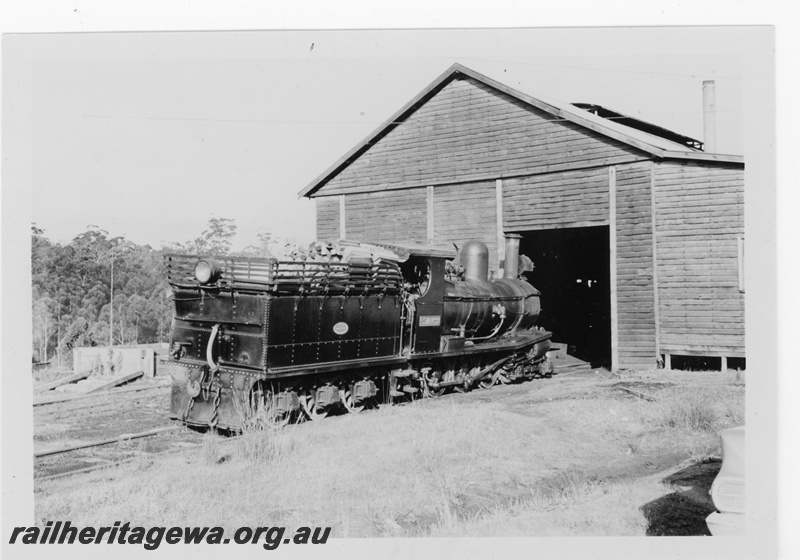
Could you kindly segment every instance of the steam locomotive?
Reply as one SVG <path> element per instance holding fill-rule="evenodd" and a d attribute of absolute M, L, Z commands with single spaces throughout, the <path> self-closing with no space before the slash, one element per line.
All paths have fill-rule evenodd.
<path fill-rule="evenodd" d="M 540 292 L 519 277 L 519 236 L 508 235 L 503 278 L 489 280 L 487 245 L 469 240 L 459 249 L 407 244 L 368 244 L 345 241 L 312 244 L 308 253 L 287 259 L 216 258 L 170 255 L 166 257 L 168 279 L 173 291 L 174 313 L 167 364 L 173 379 L 170 416 L 188 425 L 237 431 L 250 421 L 284 423 L 298 417 L 317 419 L 338 411 L 357 412 L 375 403 L 438 396 L 448 390 L 462 391 L 551 374 L 552 367 L 547 357 L 551 334 L 535 326 L 540 310 Z"/>

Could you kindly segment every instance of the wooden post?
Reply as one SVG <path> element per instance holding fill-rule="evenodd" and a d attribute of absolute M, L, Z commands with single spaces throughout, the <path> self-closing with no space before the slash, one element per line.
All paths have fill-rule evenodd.
<path fill-rule="evenodd" d="M 432 244 L 434 239 L 434 225 L 435 227 L 434 218 L 434 186 L 427 186 L 427 240 L 428 244 Z"/>
<path fill-rule="evenodd" d="M 345 200 L 345 195 L 339 195 L 339 239 L 346 239 Z"/>
<path fill-rule="evenodd" d="M 663 356 L 665 356 L 664 361 L 664 368 L 667 370 L 671 370 L 671 354 L 667 353 Z"/>
<path fill-rule="evenodd" d="M 617 294 L 617 237 L 616 226 L 617 220 L 616 213 L 616 167 L 612 165 L 609 169 L 609 243 L 610 254 L 609 256 L 610 266 L 610 288 L 611 356 L 611 370 L 616 371 L 619 366 L 619 344 L 618 321 Z"/>
<path fill-rule="evenodd" d="M 739 235 L 737 244 L 738 250 L 738 269 L 739 291 L 744 294 L 745 291 L 745 266 L 744 262 L 745 256 L 745 239 L 743 235 Z"/>
<path fill-rule="evenodd" d="M 503 190 L 502 179 L 497 179 L 495 182 L 496 206 L 496 220 L 497 242 L 497 255 L 498 277 L 502 277 L 503 275 L 505 252 L 505 243 L 503 223 Z"/>
<path fill-rule="evenodd" d="M 652 248 L 652 273 L 654 306 L 654 315 L 655 353 L 657 360 L 660 356 L 660 329 L 658 281 L 657 237 L 656 214 L 656 201 L 655 188 L 656 184 L 655 177 L 655 164 L 651 163 L 650 172 L 651 208 L 651 226 Z"/>
<path fill-rule="evenodd" d="M 721 359 L 721 372 L 726 372 L 728 369 L 727 361 L 727 357 L 726 356 L 722 356 Z"/>

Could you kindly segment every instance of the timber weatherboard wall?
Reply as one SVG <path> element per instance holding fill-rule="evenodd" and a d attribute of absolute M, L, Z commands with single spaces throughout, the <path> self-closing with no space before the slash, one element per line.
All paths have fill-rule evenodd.
<path fill-rule="evenodd" d="M 740 288 L 740 240 L 744 233 L 743 162 L 735 156 L 673 151 L 666 155 L 651 151 L 636 137 L 633 144 L 549 112 L 476 78 L 474 73 L 447 81 L 418 104 L 411 104 L 401 118 L 391 118 L 386 131 L 376 135 L 308 187 L 305 194 L 316 199 L 318 237 L 360 240 L 460 243 L 468 239 L 482 239 L 490 248 L 490 270 L 497 271 L 502 259 L 501 233 L 594 226 L 610 226 L 612 295 L 612 367 L 653 367 L 660 354 L 744 357 L 744 295 Z"/>
<path fill-rule="evenodd" d="M 626 367 L 654 367 L 657 357 L 656 327 L 653 262 L 651 186 L 652 162 L 616 167 L 616 213 L 615 220 L 617 245 L 616 262 L 616 292 L 618 359 Z"/>
<path fill-rule="evenodd" d="M 511 232 L 595 225 L 608 225 L 609 195 L 608 170 L 604 167 L 544 174 L 503 180 L 503 224 L 506 231 Z"/>
<path fill-rule="evenodd" d="M 450 244 L 455 243 L 459 246 L 467 239 L 479 239 L 485 242 L 489 250 L 490 269 L 496 270 L 498 259 L 498 244 L 496 232 L 496 216 L 495 181 L 433 187 L 434 229 L 433 242 Z"/>
<path fill-rule="evenodd" d="M 338 197 L 320 197 L 315 199 L 316 207 L 316 237 L 319 239 L 336 239 L 340 237 L 340 225 L 339 202 Z"/>
<path fill-rule="evenodd" d="M 324 196 L 497 179 L 570 169 L 576 169 L 646 159 L 641 152 L 629 146 L 525 104 L 514 98 L 470 78 L 452 81 L 402 123 L 377 142 L 318 190 L 314 196 Z"/>
<path fill-rule="evenodd" d="M 655 164 L 656 241 L 661 353 L 744 357 L 744 295 L 739 288 L 739 236 L 744 235 L 744 186 L 742 169 L 730 167 L 667 162 Z"/>
<path fill-rule="evenodd" d="M 413 241 L 422 243 L 426 242 L 427 209 L 426 190 L 418 188 L 391 192 L 362 193 L 345 196 L 346 233 L 348 239 L 382 242 L 391 242 L 401 240 Z"/>

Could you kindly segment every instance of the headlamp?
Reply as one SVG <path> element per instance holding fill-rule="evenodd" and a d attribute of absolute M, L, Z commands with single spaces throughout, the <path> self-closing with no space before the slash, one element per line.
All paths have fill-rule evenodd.
<path fill-rule="evenodd" d="M 200 284 L 208 284 L 214 282 L 219 279 L 221 270 L 217 262 L 212 259 L 203 259 L 198 261 L 195 267 L 195 277 Z"/>

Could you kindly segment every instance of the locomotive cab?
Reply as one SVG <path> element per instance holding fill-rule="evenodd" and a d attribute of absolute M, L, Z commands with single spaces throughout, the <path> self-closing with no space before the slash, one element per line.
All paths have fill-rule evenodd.
<path fill-rule="evenodd" d="M 506 243 L 506 269 L 503 278 L 489 280 L 489 253 L 486 244 L 480 241 L 467 241 L 456 254 L 453 250 L 439 250 L 432 247 L 390 246 L 394 250 L 404 254 L 405 260 L 400 264 L 406 295 L 407 311 L 404 336 L 404 349 L 412 355 L 457 352 L 467 346 L 492 341 L 526 331 L 535 324 L 540 310 L 539 291 L 518 277 L 518 236 L 509 234 Z"/>
<path fill-rule="evenodd" d="M 444 308 L 443 302 L 445 291 L 445 258 L 440 256 L 432 256 L 414 255 L 401 265 L 401 271 L 408 287 L 408 296 L 414 311 L 409 317 L 411 329 L 411 353 L 439 352 L 442 334 L 442 316 Z"/>

